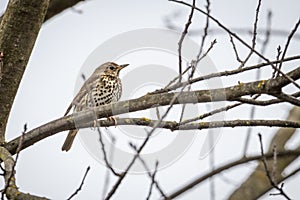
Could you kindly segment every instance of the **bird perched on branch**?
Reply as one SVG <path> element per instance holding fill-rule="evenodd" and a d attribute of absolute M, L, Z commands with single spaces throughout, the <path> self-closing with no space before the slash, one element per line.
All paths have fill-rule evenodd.
<path fill-rule="evenodd" d="M 107 62 L 98 67 L 93 73 L 86 81 L 67 109 L 65 116 L 69 113 L 73 106 L 74 108 L 74 112 L 78 112 L 87 109 L 91 107 L 95 107 L 112 103 L 117 101 L 120 99 L 122 92 L 122 85 L 119 76 L 120 71 L 125 67 L 129 65 L 129 64 L 118 65 L 118 64 L 111 62 Z M 70 130 L 68 135 L 62 147 L 62 151 L 68 151 L 71 147 L 75 137 L 79 129 Z"/>

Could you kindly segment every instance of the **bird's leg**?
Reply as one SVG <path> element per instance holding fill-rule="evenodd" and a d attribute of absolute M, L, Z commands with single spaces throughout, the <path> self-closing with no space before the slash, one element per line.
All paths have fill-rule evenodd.
<path fill-rule="evenodd" d="M 96 129 L 97 125 L 97 119 L 94 119 L 94 124 L 93 128 Z"/>
<path fill-rule="evenodd" d="M 97 126 L 97 119 L 94 119 L 93 122 L 93 127 L 91 127 L 91 130 L 95 130 Z"/>

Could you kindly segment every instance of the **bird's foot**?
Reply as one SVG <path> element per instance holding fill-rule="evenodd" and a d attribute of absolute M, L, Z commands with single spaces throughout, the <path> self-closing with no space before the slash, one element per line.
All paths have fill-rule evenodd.
<path fill-rule="evenodd" d="M 116 116 L 112 116 L 107 118 L 109 120 L 113 120 L 114 122 L 115 128 L 117 125 L 117 117 Z"/>

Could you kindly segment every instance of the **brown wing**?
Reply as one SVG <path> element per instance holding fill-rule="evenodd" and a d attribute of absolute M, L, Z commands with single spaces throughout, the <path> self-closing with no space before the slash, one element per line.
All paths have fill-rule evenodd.
<path fill-rule="evenodd" d="M 105 70 L 107 66 L 111 64 L 112 63 L 108 62 L 103 64 L 97 68 L 95 70 L 91 76 L 87 79 L 77 94 L 74 98 L 69 106 L 66 111 L 64 115 L 65 116 L 69 113 L 73 106 L 74 106 L 79 103 L 82 98 L 92 89 L 91 86 L 93 82 L 97 79 L 99 79 L 101 75 Z"/>

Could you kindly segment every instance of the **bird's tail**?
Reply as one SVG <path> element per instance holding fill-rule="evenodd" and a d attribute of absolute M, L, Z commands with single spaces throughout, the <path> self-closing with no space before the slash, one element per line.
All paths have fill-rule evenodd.
<path fill-rule="evenodd" d="M 76 135 L 78 131 L 79 130 L 73 130 L 69 131 L 69 132 L 62 147 L 62 151 L 69 151 L 72 145 Z"/>

